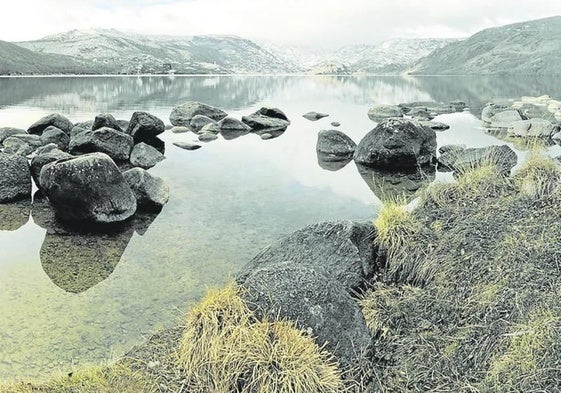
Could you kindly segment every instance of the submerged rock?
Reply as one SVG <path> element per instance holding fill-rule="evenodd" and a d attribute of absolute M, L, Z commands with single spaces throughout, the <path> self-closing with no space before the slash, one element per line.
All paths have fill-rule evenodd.
<path fill-rule="evenodd" d="M 0 153 L 0 203 L 5 203 L 32 197 L 31 196 L 31 190 L 32 186 L 31 181 L 31 175 L 29 165 L 26 158 L 18 155 Z"/>
<path fill-rule="evenodd" d="M 227 116 L 227 113 L 220 109 L 206 104 L 194 101 L 190 101 L 181 105 L 174 107 L 170 115 L 170 121 L 173 126 L 180 126 L 189 127 L 192 119 L 197 115 L 203 115 L 213 120 L 218 121 Z"/>
<path fill-rule="evenodd" d="M 148 169 L 154 167 L 158 163 L 165 160 L 165 156 L 152 146 L 148 145 L 142 142 L 134 146 L 130 156 L 130 163 L 136 167 L 140 167 L 144 169 Z"/>
<path fill-rule="evenodd" d="M 318 268 L 325 269 L 326 274 L 333 276 L 349 293 L 359 292 L 373 277 L 377 269 L 375 262 L 377 251 L 374 241 L 375 231 L 371 223 L 347 221 L 322 222 L 305 227 L 263 249 L 260 253 L 244 266 L 238 274 L 238 281 L 243 282 L 258 268 L 284 261 L 290 261 L 295 264 L 309 264 Z"/>
<path fill-rule="evenodd" d="M 378 122 L 384 119 L 395 117 L 403 117 L 403 113 L 399 107 L 394 105 L 377 105 L 368 110 L 368 115 L 369 119 L 373 121 Z"/>
<path fill-rule="evenodd" d="M 112 223 L 126 220 L 134 214 L 137 206 L 135 197 L 120 171 L 113 161 L 108 155 L 101 153 L 93 153 L 70 159 L 64 159 L 45 165 L 41 171 L 40 182 L 45 193 L 61 218 L 68 221 L 89 221 L 95 223 Z"/>
<path fill-rule="evenodd" d="M 45 116 L 36 122 L 28 128 L 28 133 L 32 134 L 41 135 L 45 129 L 46 129 L 50 126 L 53 126 L 61 130 L 68 135 L 70 135 L 71 131 L 74 126 L 72 122 L 63 115 L 56 113 Z"/>
<path fill-rule="evenodd" d="M 322 155 L 324 161 L 345 161 L 352 157 L 356 148 L 356 144 L 352 139 L 342 132 L 337 130 L 321 130 L 318 134 L 318 138 L 316 146 L 316 151 L 323 154 Z"/>
<path fill-rule="evenodd" d="M 216 134 L 217 133 L 209 132 L 203 132 L 199 135 L 198 139 L 199 141 L 204 142 L 210 142 L 215 140 L 219 138 L 218 137 Z"/>
<path fill-rule="evenodd" d="M 287 261 L 268 263 L 258 267 L 241 283 L 245 289 L 244 298 L 259 318 L 278 319 L 287 319 L 295 322 L 299 329 L 307 332 L 314 337 L 320 346 L 324 345 L 344 367 L 356 365 L 359 360 L 370 348 L 371 338 L 362 313 L 358 304 L 340 284 L 321 267 Z"/>
<path fill-rule="evenodd" d="M 391 170 L 404 169 L 415 169 L 421 166 L 433 164 L 436 156 L 436 135 L 434 130 L 423 126 L 416 121 L 403 118 L 390 118 L 381 121 L 376 127 L 365 136 L 356 148 L 354 158 L 357 163 L 367 166 Z"/>
<path fill-rule="evenodd" d="M 133 192 L 137 201 L 138 208 L 142 210 L 153 211 L 158 211 L 169 201 L 169 188 L 163 179 L 153 175 L 141 168 L 133 168 L 123 173 L 124 178 Z"/>
<path fill-rule="evenodd" d="M 201 148 L 202 146 L 199 144 L 187 142 L 174 142 L 173 144 L 178 147 L 185 150 L 196 150 Z"/>
<path fill-rule="evenodd" d="M 262 107 L 257 111 L 254 114 L 261 115 L 268 117 L 280 119 L 288 121 L 289 120 L 285 113 L 279 109 L 274 107 Z"/>
<path fill-rule="evenodd" d="M 69 150 L 71 154 L 80 154 L 98 152 L 105 153 L 115 160 L 125 161 L 129 159 L 133 145 L 133 138 L 129 135 L 119 131 L 105 127 L 92 131 L 88 131 L 74 136 L 70 141 Z"/>
<path fill-rule="evenodd" d="M 333 161 L 333 156 L 329 154 L 325 154 L 320 152 L 316 152 L 317 154 L 318 164 L 322 169 L 330 171 L 337 171 L 345 167 L 348 163 L 352 161 L 352 156 L 348 158 L 341 160 Z"/>
<path fill-rule="evenodd" d="M 303 115 L 304 118 L 311 121 L 316 121 L 329 116 L 329 114 L 321 113 L 311 111 L 313 112 L 309 112 Z"/>
<path fill-rule="evenodd" d="M 135 143 L 144 142 L 151 140 L 157 137 L 157 136 L 165 131 L 165 126 L 162 120 L 157 117 L 146 112 L 138 111 L 133 113 L 127 129 L 126 133 L 133 137 Z"/>
<path fill-rule="evenodd" d="M 24 226 L 29 220 L 31 209 L 31 198 L 20 200 L 13 202 L 4 204 L 0 204 L 0 231 L 15 231 Z"/>

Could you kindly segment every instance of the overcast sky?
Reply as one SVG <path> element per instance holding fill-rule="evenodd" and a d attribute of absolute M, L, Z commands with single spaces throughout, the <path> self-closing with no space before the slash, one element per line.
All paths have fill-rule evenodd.
<path fill-rule="evenodd" d="M 561 14 L 561 0 L 275 0 L 33 0 L 14 0 L 3 6 L 0 22 L 0 40 L 13 41 L 36 39 L 47 35 L 75 29 L 112 28 L 130 32 L 153 34 L 180 35 L 213 34 L 231 34 L 274 43 L 307 46 L 314 45 L 333 47 L 349 44 L 370 43 L 393 37 L 464 37 L 488 27 Z"/>

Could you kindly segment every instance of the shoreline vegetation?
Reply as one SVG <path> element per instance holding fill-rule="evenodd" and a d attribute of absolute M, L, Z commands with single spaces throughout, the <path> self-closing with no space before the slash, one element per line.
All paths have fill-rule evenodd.
<path fill-rule="evenodd" d="M 376 277 L 355 300 L 359 302 L 367 325 L 372 335 L 372 347 L 367 359 L 351 373 L 340 367 L 327 349 L 314 342 L 312 337 L 289 321 L 258 318 L 246 303 L 241 286 L 231 283 L 220 289 L 211 289 L 201 302 L 188 312 L 183 325 L 160 333 L 109 366 L 88 368 L 44 383 L 16 383 L 0 385 L 1 393 L 84 392 L 201 392 L 205 391 L 228 392 L 317 392 L 362 391 L 402 392 L 415 391 L 500 392 L 560 391 L 558 376 L 561 369 L 561 305 L 560 239 L 561 166 L 535 147 L 521 167 L 509 176 L 497 164 L 502 157 L 495 157 L 457 172 L 455 182 L 431 184 L 420 191 L 414 209 L 398 200 L 386 202 L 373 225 L 377 232 L 378 260 L 384 260 Z"/>

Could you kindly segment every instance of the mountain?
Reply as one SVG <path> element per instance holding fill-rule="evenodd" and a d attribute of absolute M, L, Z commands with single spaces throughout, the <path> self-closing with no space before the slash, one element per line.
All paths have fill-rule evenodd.
<path fill-rule="evenodd" d="M 111 29 L 96 29 L 92 30 L 77 30 L 45 37 L 39 40 L 23 42 L 18 42 L 17 45 L 38 52 L 64 55 L 85 61 L 92 65 L 108 68 L 113 73 L 133 74 L 138 73 L 167 73 L 171 72 L 191 74 L 198 73 L 210 74 L 238 73 L 242 74 L 285 73 L 298 71 L 297 67 L 286 62 L 249 40 L 233 36 L 195 36 L 187 37 L 165 36 L 151 36 L 130 34 Z"/>
<path fill-rule="evenodd" d="M 413 74 L 450 75 L 481 75 L 502 73 L 507 74 L 533 75 L 540 74 L 561 74 L 561 16 L 557 16 L 492 28 L 486 29 L 462 41 L 453 43 L 435 51 L 425 58 L 420 60 L 409 72 Z"/>
<path fill-rule="evenodd" d="M 0 75 L 37 74 L 66 74 L 75 73 L 79 74 L 95 72 L 95 69 L 77 60 L 67 56 L 49 54 L 37 53 L 8 42 L 0 41 Z"/>

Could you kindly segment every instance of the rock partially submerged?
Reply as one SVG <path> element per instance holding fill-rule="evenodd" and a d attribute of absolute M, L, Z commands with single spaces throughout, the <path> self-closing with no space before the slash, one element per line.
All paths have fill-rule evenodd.
<path fill-rule="evenodd" d="M 29 165 L 26 158 L 18 155 L 6 154 L 0 152 L 0 203 L 5 203 L 31 197 L 31 175 Z"/>
<path fill-rule="evenodd" d="M 365 136 L 356 148 L 354 158 L 357 163 L 367 166 L 385 169 L 413 169 L 434 163 L 436 156 L 436 135 L 434 130 L 423 126 L 416 121 L 404 118 L 390 118 L 381 121 L 377 126 Z"/>
<path fill-rule="evenodd" d="M 323 161 L 344 161 L 352 158 L 356 148 L 356 144 L 352 139 L 342 132 L 337 130 L 321 130 L 318 134 L 318 138 L 316 146 L 316 151 L 322 154 Z"/>
<path fill-rule="evenodd" d="M 126 133 L 133 137 L 135 143 L 146 142 L 152 140 L 165 131 L 165 126 L 162 120 L 157 117 L 146 112 L 138 111 L 133 113 L 128 127 Z"/>
<path fill-rule="evenodd" d="M 401 109 L 397 106 L 393 105 L 377 105 L 368 110 L 368 115 L 369 119 L 373 121 L 378 122 L 385 119 L 395 117 L 403 117 L 403 113 Z"/>
<path fill-rule="evenodd" d="M 112 223 L 126 220 L 135 213 L 137 206 L 135 197 L 120 171 L 113 161 L 108 155 L 101 153 L 92 153 L 74 158 L 55 161 L 44 166 L 40 174 L 40 182 L 47 197 L 61 218 L 70 221 L 88 221 L 94 223 Z"/>
<path fill-rule="evenodd" d="M 198 133 L 202 128 L 208 124 L 216 124 L 216 121 L 204 115 L 195 115 L 191 120 L 189 124 L 190 129 L 195 132 Z"/>
<path fill-rule="evenodd" d="M 303 115 L 304 118 L 311 121 L 316 121 L 329 116 L 329 114 L 322 113 L 318 112 L 311 111 Z"/>
<path fill-rule="evenodd" d="M 134 146 L 130 155 L 130 161 L 133 166 L 142 168 L 147 169 L 154 167 L 158 163 L 165 160 L 165 156 L 153 147 L 142 142 Z"/>
<path fill-rule="evenodd" d="M 159 211 L 169 201 L 169 188 L 165 182 L 159 177 L 151 175 L 149 172 L 141 168 L 133 168 L 123 173 L 123 177 L 133 192 L 137 202 L 138 209 L 149 211 Z"/>
<path fill-rule="evenodd" d="M 290 125 L 290 121 L 274 117 L 265 116 L 256 112 L 256 113 L 246 116 L 242 116 L 242 122 L 246 124 L 250 127 L 255 131 L 266 129 L 281 129 L 285 129 Z"/>
<path fill-rule="evenodd" d="M 197 115 L 203 115 L 213 120 L 218 121 L 227 116 L 227 113 L 220 109 L 206 104 L 194 101 L 190 101 L 174 107 L 170 115 L 170 121 L 173 126 L 180 126 L 189 127 L 192 119 Z"/>

